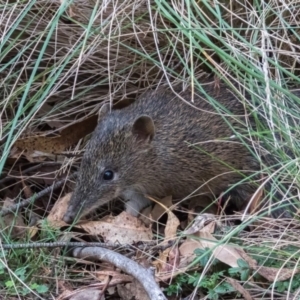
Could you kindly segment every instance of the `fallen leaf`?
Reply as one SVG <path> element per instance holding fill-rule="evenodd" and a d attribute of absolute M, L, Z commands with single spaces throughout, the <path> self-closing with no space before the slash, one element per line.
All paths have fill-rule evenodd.
<path fill-rule="evenodd" d="M 177 245 L 170 248 L 168 259 L 168 264 L 171 268 L 170 267 L 169 271 L 175 271 L 179 265 L 180 261 L 180 255 L 179 250 Z M 167 269 L 166 271 L 168 271 Z"/>
<path fill-rule="evenodd" d="M 69 298 L 67 299 L 72 300 L 104 300 L 105 298 L 103 294 L 102 296 L 102 291 L 97 288 L 87 288 L 85 289 L 80 291 L 76 293 Z"/>
<path fill-rule="evenodd" d="M 29 233 L 28 231 L 29 235 L 29 236 L 31 239 L 35 236 L 36 236 L 39 231 L 39 228 L 36 226 L 33 226 L 29 227 Z"/>
<path fill-rule="evenodd" d="M 16 148 L 21 150 L 22 154 L 24 154 L 29 161 L 32 161 L 34 158 L 46 156 L 50 154 L 60 154 L 69 147 L 75 144 L 82 138 L 93 131 L 97 124 L 97 116 L 93 116 L 83 121 L 78 122 L 67 127 L 63 129 L 59 135 L 54 137 L 40 136 L 32 136 L 22 139 L 16 141 L 10 154 L 10 156 L 13 152 L 15 157 L 16 153 L 15 147 Z"/>
<path fill-rule="evenodd" d="M 236 280 L 232 278 L 227 277 L 226 280 L 233 288 L 243 296 L 243 299 L 248 300 L 254 300 L 253 298 L 247 290 Z"/>
<path fill-rule="evenodd" d="M 211 214 L 202 214 L 198 216 L 193 220 L 192 226 L 184 231 L 183 234 L 188 235 L 194 234 L 195 233 L 201 230 L 205 227 L 205 225 L 209 223 L 213 224 L 213 226 L 211 227 L 207 227 L 211 229 L 210 233 L 213 233 L 215 230 L 215 223 L 216 219 L 215 215 Z M 213 221 L 215 222 L 212 222 Z"/>
<path fill-rule="evenodd" d="M 178 227 L 180 224 L 180 223 L 177 217 L 170 211 L 168 211 L 168 218 L 165 229 L 165 235 L 164 242 L 167 242 L 175 238 L 177 234 Z"/>
<path fill-rule="evenodd" d="M 258 210 L 261 206 L 261 205 L 263 198 L 264 194 L 263 187 L 260 187 L 259 191 L 256 193 L 254 197 L 252 197 L 251 202 L 249 208 L 249 213 L 250 215 L 254 215 Z"/>
<path fill-rule="evenodd" d="M 200 242 L 203 248 L 202 249 L 208 248 L 213 249 L 213 254 L 215 258 L 228 265 L 232 267 L 238 267 L 237 260 L 241 258 L 240 252 L 241 251 L 243 251 L 243 250 L 233 246 L 225 244 L 223 245 L 217 245 L 219 242 L 209 231 L 204 229 L 199 233 Z M 212 224 L 210 224 L 206 226 L 206 227 L 210 228 Z M 237 249 L 240 250 L 240 251 L 237 251 Z"/>
<path fill-rule="evenodd" d="M 133 300 L 131 299 L 140 300 L 148 300 L 150 299 L 146 293 L 145 290 L 139 282 L 135 279 L 132 282 L 125 285 L 118 285 L 117 289 L 119 295 L 122 300 Z M 134 298 L 133 296 L 134 294 Z"/>
<path fill-rule="evenodd" d="M 296 274 L 300 272 L 300 269 L 296 269 L 280 268 L 282 269 L 277 268 L 260 266 L 256 266 L 256 268 L 254 268 L 258 273 L 269 281 L 271 282 L 280 281 L 284 281 L 290 278 Z"/>
<path fill-rule="evenodd" d="M 168 248 L 161 252 L 158 258 L 153 263 L 153 264 L 156 268 L 156 273 L 159 274 L 169 272 L 176 269 L 180 261 L 178 248 L 177 244 L 173 246 Z M 178 226 L 180 225 L 180 223 L 177 217 L 169 210 L 167 211 L 168 215 L 168 218 L 165 230 L 165 236 L 163 244 L 175 238 L 176 238 Z"/>
<path fill-rule="evenodd" d="M 133 278 L 132 276 L 125 274 L 121 273 L 118 271 L 109 270 L 105 270 L 103 271 L 97 271 L 93 274 L 97 279 L 97 280 L 101 283 L 105 282 L 108 276 L 111 278 L 110 281 L 109 285 L 112 286 L 116 285 L 116 284 L 132 282 Z"/>
<path fill-rule="evenodd" d="M 132 216 L 124 211 L 122 213 L 115 217 L 110 216 L 110 217 L 100 221 L 94 221 L 83 223 L 75 227 L 81 228 L 90 234 L 96 236 L 100 235 L 104 238 L 106 242 L 110 242 L 114 243 L 117 242 L 121 244 L 131 244 L 138 241 L 147 241 L 152 240 L 152 232 L 151 227 L 147 227 L 137 218 Z"/>
<path fill-rule="evenodd" d="M 200 239 L 201 246 L 202 244 L 202 249 L 208 248 L 213 249 L 213 256 L 222 262 L 232 267 L 238 267 L 237 260 L 241 258 L 241 257 L 235 247 L 228 245 L 218 245 L 217 247 L 218 240 L 213 237 L 210 233 L 203 233 L 203 231 L 200 235 L 201 241 Z"/>
<path fill-rule="evenodd" d="M 173 203 L 172 202 L 172 198 L 171 196 L 167 196 L 159 201 L 159 202 L 157 201 L 153 208 L 153 209 L 151 212 L 152 220 L 157 221 L 158 221 L 161 216 L 168 211 L 169 208 L 172 207 Z"/>
<path fill-rule="evenodd" d="M 300 269 L 295 270 L 293 269 L 282 268 L 282 269 L 260 266 L 258 266 L 257 261 L 250 257 L 243 249 L 239 247 L 235 247 L 231 245 L 217 245 L 219 241 L 210 234 L 214 231 L 215 222 L 211 222 L 198 232 L 194 237 L 190 237 L 180 246 L 179 250 L 182 257 L 180 265 L 181 268 L 186 266 L 194 260 L 195 256 L 194 252 L 196 248 L 203 249 L 207 248 L 212 249 L 212 253 L 214 257 L 226 264 L 232 267 L 238 267 L 237 260 L 242 259 L 247 262 L 250 268 L 256 271 L 270 282 L 286 280 L 290 278 L 295 274 L 300 272 Z M 203 222 L 198 223 L 202 226 Z M 195 232 L 192 229 L 191 232 Z"/>
<path fill-rule="evenodd" d="M 192 262 L 195 260 L 196 256 L 194 253 L 195 250 L 200 248 L 200 250 L 202 246 L 200 242 L 197 240 L 190 238 L 188 238 L 180 245 L 179 250 L 179 251 L 181 258 L 179 266 L 179 268 L 183 268 L 187 266 Z"/>
<path fill-rule="evenodd" d="M 65 223 L 62 219 L 67 209 L 72 193 L 73 192 L 70 192 L 63 197 L 59 198 L 55 203 L 50 212 L 47 218 L 48 223 L 53 227 L 55 228 L 59 228 L 63 226 L 67 226 L 68 224 Z"/>
<path fill-rule="evenodd" d="M 240 251 L 244 251 L 243 250 L 233 246 L 224 244 L 225 245 L 218 245 L 219 241 L 210 233 L 214 232 L 215 222 L 211 222 L 203 228 L 198 232 L 184 242 L 179 249 L 182 256 L 180 267 L 184 267 L 196 258 L 194 251 L 196 249 L 205 249 L 207 248 L 212 249 L 212 254 L 215 258 L 232 267 L 238 267 L 237 260 L 241 258 Z M 189 252 L 187 252 L 187 248 L 189 248 Z M 191 242 L 192 239 L 195 242 Z"/>
<path fill-rule="evenodd" d="M 245 251 L 241 248 L 237 248 L 236 250 L 244 261 L 247 262 L 247 263 L 251 269 L 255 269 L 257 266 L 257 261 L 249 256 L 250 255 L 247 255 Z"/>

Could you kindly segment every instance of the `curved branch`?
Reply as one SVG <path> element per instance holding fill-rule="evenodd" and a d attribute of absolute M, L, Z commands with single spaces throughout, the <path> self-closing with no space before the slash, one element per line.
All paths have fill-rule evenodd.
<path fill-rule="evenodd" d="M 144 288 L 146 292 L 151 300 L 167 300 L 155 281 L 153 274 L 151 269 L 146 269 L 134 261 L 122 255 L 111 250 L 98 247 L 87 247 L 83 248 L 77 248 L 73 249 L 72 253 L 74 257 L 78 258 L 82 258 L 96 260 L 102 260 L 111 263 L 123 271 L 137 279 Z"/>

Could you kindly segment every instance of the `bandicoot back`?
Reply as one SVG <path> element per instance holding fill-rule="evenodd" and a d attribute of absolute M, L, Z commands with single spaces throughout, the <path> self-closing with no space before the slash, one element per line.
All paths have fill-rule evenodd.
<path fill-rule="evenodd" d="M 132 104 L 125 108 L 110 111 L 109 104 L 103 106 L 99 114 L 99 123 L 89 142 L 81 163 L 76 187 L 64 218 L 64 222 L 71 223 L 77 217 L 82 217 L 98 207 L 120 196 L 126 201 L 126 211 L 136 216 L 141 209 L 148 205 L 149 201 L 144 195 L 149 195 L 159 199 L 169 195 L 177 199 L 206 194 L 213 200 L 218 196 L 227 191 L 231 201 L 238 210 L 245 207 L 256 190 L 258 185 L 245 179 L 244 183 L 238 184 L 242 180 L 260 170 L 260 164 L 238 137 L 238 133 L 245 136 L 248 132 L 245 124 L 250 122 L 255 127 L 253 120 L 246 113 L 244 106 L 231 90 L 221 83 L 220 89 L 215 89 L 213 83 L 207 83 L 202 86 L 207 94 L 217 100 L 215 108 L 208 100 L 208 96 L 198 91 L 194 96 L 194 103 L 191 102 L 191 91 L 180 92 L 177 88 L 178 95 L 165 87 L 154 90 L 148 91 Z M 283 211 L 276 211 L 277 215 Z"/>

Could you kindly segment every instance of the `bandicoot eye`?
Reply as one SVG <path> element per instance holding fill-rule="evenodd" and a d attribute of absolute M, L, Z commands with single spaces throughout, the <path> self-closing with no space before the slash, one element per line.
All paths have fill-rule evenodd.
<path fill-rule="evenodd" d="M 113 171 L 109 170 L 106 170 L 103 175 L 103 179 L 106 180 L 112 180 L 114 176 L 114 175 Z"/>

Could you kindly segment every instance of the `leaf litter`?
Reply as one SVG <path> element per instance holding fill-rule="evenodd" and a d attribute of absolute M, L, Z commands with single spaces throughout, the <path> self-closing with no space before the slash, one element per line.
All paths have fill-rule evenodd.
<path fill-rule="evenodd" d="M 239 267 L 238 260 L 244 260 L 252 271 L 256 272 L 270 282 L 286 280 L 290 278 L 300 271 L 300 269 L 278 268 L 259 266 L 256 260 L 252 258 L 244 251 L 242 247 L 232 244 L 227 244 L 214 237 L 214 233 L 217 227 L 223 225 L 213 214 L 202 214 L 194 218 L 191 226 L 178 235 L 180 221 L 169 207 L 177 207 L 172 205 L 172 197 L 167 197 L 161 200 L 163 205 L 156 203 L 149 216 L 150 219 L 153 213 L 156 222 L 165 214 L 168 216 L 165 226 L 164 233 L 164 239 L 159 243 L 163 245 L 172 240 L 177 240 L 174 245 L 160 252 L 158 256 L 152 263 L 156 270 L 156 276 L 157 280 L 164 282 L 171 279 L 180 274 L 184 274 L 190 269 L 192 269 L 191 264 L 198 258 L 194 251 L 198 249 L 206 250 L 210 250 L 212 258 L 216 259 L 232 268 Z M 82 229 L 91 236 L 97 237 L 101 236 L 105 242 L 110 242 L 122 244 L 132 244 L 143 241 L 150 241 L 153 237 L 151 226 L 147 225 L 143 225 L 141 219 L 128 215 L 125 211 L 116 216 L 108 215 L 98 221 L 82 221 L 74 227 Z M 54 206 L 48 217 L 48 221 L 60 226 L 66 226 L 61 219 L 66 209 L 71 193 L 57 201 L 57 206 Z M 227 281 L 238 291 L 244 295 L 246 299 L 251 299 L 247 291 L 233 279 Z M 130 284 L 126 287 L 120 288 L 120 293 L 127 293 L 129 289 L 131 291 L 132 286 Z"/>
<path fill-rule="evenodd" d="M 82 138 L 86 136 L 94 130 L 96 126 L 97 122 L 96 116 L 94 116 L 82 121 L 72 124 L 61 130 L 61 132 L 55 136 L 48 137 L 43 135 L 41 136 L 35 135 L 24 138 L 19 139 L 15 142 L 14 146 L 11 151 L 14 154 L 10 156 L 13 158 L 18 158 L 22 154 L 31 162 L 44 160 L 46 156 L 47 158 L 51 157 L 51 154 L 55 156 L 62 153 L 66 150 L 71 146 L 75 144 Z"/>
<path fill-rule="evenodd" d="M 157 223 L 163 215 L 167 215 L 167 220 L 164 226 L 164 235 L 162 240 L 158 241 L 159 244 L 166 245 L 170 241 L 176 241 L 173 245 L 159 252 L 156 258 L 153 259 L 151 265 L 155 267 L 156 279 L 161 282 L 165 282 L 174 278 L 180 274 L 185 274 L 190 270 L 194 269 L 193 263 L 197 258 L 195 252 L 198 248 L 210 252 L 211 257 L 233 268 L 239 268 L 238 260 L 242 259 L 247 263 L 252 271 L 257 273 L 270 282 L 286 280 L 299 273 L 300 269 L 280 268 L 274 268 L 261 266 L 239 246 L 225 243 L 215 237 L 214 234 L 217 227 L 223 226 L 222 222 L 212 214 L 203 214 L 192 218 L 190 213 L 191 226 L 179 233 L 181 223 L 172 210 L 176 208 L 172 203 L 172 197 L 167 197 L 161 200 L 162 206 L 158 201 L 149 213 L 148 219 L 148 224 L 144 224 L 141 218 L 137 218 L 130 215 L 125 212 L 120 213 L 115 216 L 111 215 L 107 215 L 96 221 L 80 221 L 73 229 L 79 229 L 84 231 L 89 237 L 100 238 L 105 242 L 121 244 L 134 244 L 138 242 L 148 242 L 153 240 L 153 224 Z M 113 283 L 115 280 L 118 287 L 118 292 L 124 295 L 124 299 L 135 290 L 137 294 L 140 288 L 138 283 L 131 283 L 135 280 L 130 276 L 124 276 L 117 271 L 113 275 L 109 271 L 104 269 L 102 274 L 96 272 L 94 276 L 101 276 L 101 282 L 108 276 Z M 66 223 L 61 220 L 66 210 L 72 193 L 69 193 L 64 196 L 59 198 L 51 209 L 47 218 L 49 225 L 58 228 L 67 227 Z M 13 228 L 26 228 L 25 224 L 21 215 L 18 215 L 17 219 L 12 218 L 8 215 L 4 220 L 2 227 L 12 225 L 12 219 L 14 219 L 15 224 Z M 244 295 L 245 299 L 251 299 L 248 292 L 233 279 L 228 279 L 228 282 L 239 292 Z M 37 234 L 38 230 L 37 226 L 30 228 L 32 237 Z M 25 189 L 28 196 L 32 194 L 31 189 Z M 5 207 L 11 203 L 11 199 L 6 199 Z M 127 286 L 122 285 L 127 281 Z M 141 258 L 145 253 L 141 252 Z M 74 237 L 77 235 L 69 235 Z M 149 224 L 149 219 L 152 220 Z"/>

